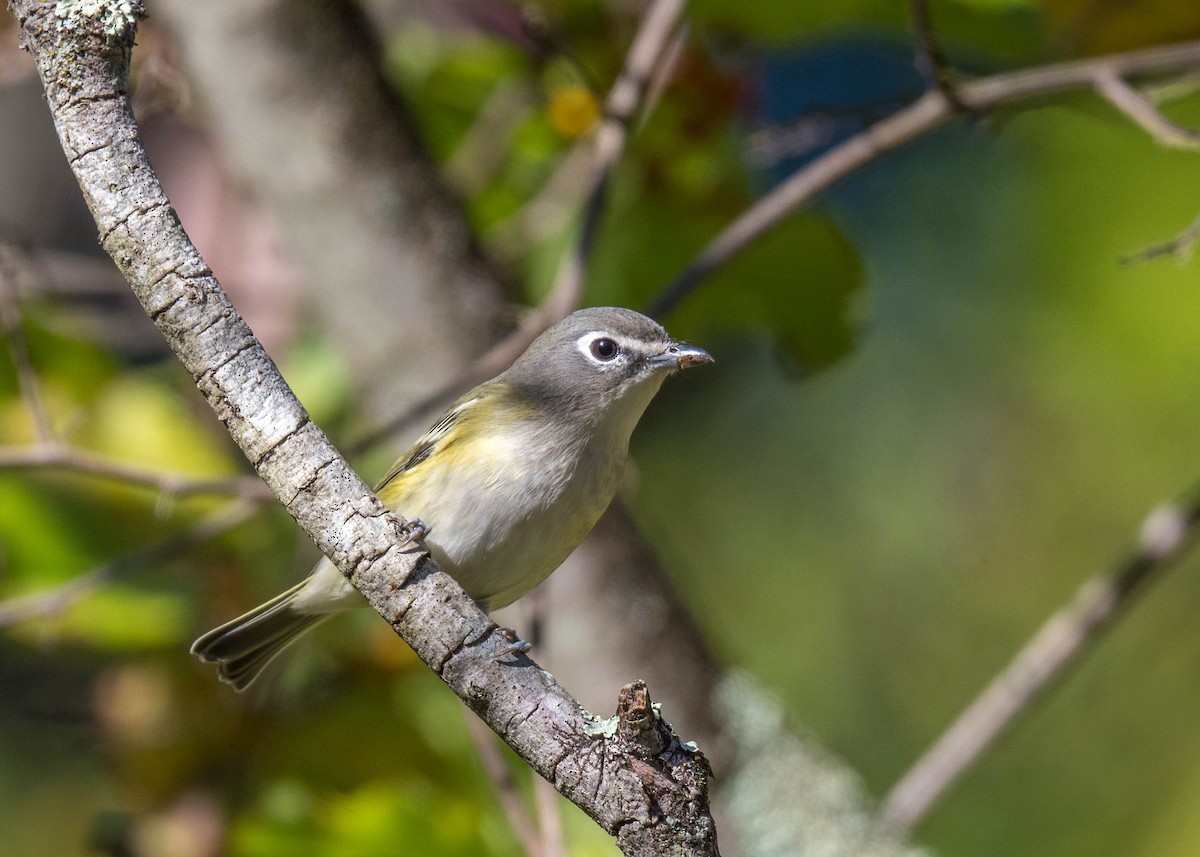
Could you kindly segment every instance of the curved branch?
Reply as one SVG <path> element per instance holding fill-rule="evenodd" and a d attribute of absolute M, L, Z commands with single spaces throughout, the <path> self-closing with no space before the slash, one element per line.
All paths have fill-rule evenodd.
<path fill-rule="evenodd" d="M 176 558 L 182 553 L 211 540 L 248 519 L 258 506 L 244 500 L 236 500 L 229 503 L 189 528 L 158 543 L 102 564 L 54 588 L 15 596 L 0 602 L 0 628 L 31 620 L 59 614 L 99 587 L 108 585 L 123 577 L 149 567 L 157 566 Z"/>
<path fill-rule="evenodd" d="M 494 736 L 483 723 L 467 712 L 466 721 L 468 735 L 475 747 L 476 754 L 501 808 L 526 857 L 542 857 L 540 840 L 533 818 L 520 793 L 518 785 Z"/>
<path fill-rule="evenodd" d="M 954 74 L 933 25 L 926 0 L 909 0 L 909 15 L 914 34 L 915 50 L 915 64 L 926 84 L 926 89 L 940 91 L 954 109 L 964 113 L 967 109 L 959 99 L 955 85 Z"/>
<path fill-rule="evenodd" d="M 760 199 L 701 250 L 695 259 L 664 289 L 648 303 L 646 312 L 659 318 L 670 312 L 699 284 L 755 240 L 847 175 L 893 150 L 940 127 L 958 114 L 955 108 L 940 92 L 931 92 L 810 162 Z M 983 78 L 956 88 L 959 102 L 972 113 L 984 113 L 1002 105 L 1061 91 L 1093 87 L 1103 75 L 1129 76 L 1172 72 L 1200 66 L 1200 40 L 1131 52 L 1043 66 Z"/>
<path fill-rule="evenodd" d="M 1182 126 L 1168 119 L 1149 98 L 1128 84 L 1121 76 L 1110 69 L 1104 69 L 1096 77 L 1094 86 L 1099 94 L 1138 125 L 1163 146 L 1200 152 L 1200 131 Z"/>
<path fill-rule="evenodd" d="M 254 477 L 200 478 L 164 472 L 120 462 L 57 443 L 49 442 L 26 446 L 0 446 L 0 469 L 44 469 L 68 471 L 156 490 L 170 497 L 179 497 L 203 495 L 230 495 L 251 499 L 267 499 L 272 495 L 261 480 Z"/>
<path fill-rule="evenodd" d="M 1079 587 L 1071 601 L 1048 619 L 1001 673 L 987 686 L 889 792 L 880 810 L 885 821 L 899 828 L 909 828 L 919 822 L 957 780 L 1054 684 L 1086 655 L 1127 605 L 1195 540 L 1200 522 L 1200 495 L 1184 505 L 1165 504 L 1151 511 L 1144 520 L 1135 550 L 1110 573 L 1092 576 Z"/>
<path fill-rule="evenodd" d="M 33 0 L 10 0 L 36 63 L 62 145 L 98 227 L 105 250 L 113 257 L 142 304 L 245 455 L 285 508 L 411 647 L 520 756 L 615 837 L 627 855 L 716 855 L 718 850 L 707 798 L 708 770 L 702 756 L 683 746 L 645 704 L 622 699 L 617 730 L 602 729 L 551 677 L 523 656 L 495 658 L 509 643 L 450 577 L 438 569 L 422 546 L 404 543 L 401 522 L 378 501 L 309 417 L 186 236 L 144 153 L 126 94 L 128 62 L 143 5 L 137 0 L 61 0 L 55 5 Z"/>
<path fill-rule="evenodd" d="M 1165 256 L 1173 256 L 1177 261 L 1184 262 L 1190 258 L 1200 240 L 1200 216 L 1197 216 L 1191 223 L 1170 240 L 1153 245 L 1142 250 L 1128 255 L 1121 259 L 1122 264 L 1128 264 L 1156 259 Z"/>

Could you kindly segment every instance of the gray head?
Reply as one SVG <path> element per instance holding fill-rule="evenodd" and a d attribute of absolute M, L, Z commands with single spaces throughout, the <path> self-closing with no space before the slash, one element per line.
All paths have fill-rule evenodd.
<path fill-rule="evenodd" d="M 673 339 L 653 320 L 632 310 L 612 307 L 597 307 L 576 311 L 542 333 L 501 377 L 538 402 L 577 413 L 597 412 L 616 402 L 627 398 L 640 400 L 643 408 L 666 376 L 677 370 L 712 362 L 711 356 L 704 350 Z"/>

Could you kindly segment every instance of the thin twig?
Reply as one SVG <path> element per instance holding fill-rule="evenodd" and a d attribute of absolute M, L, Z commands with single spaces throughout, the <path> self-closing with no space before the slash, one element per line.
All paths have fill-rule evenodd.
<path fill-rule="evenodd" d="M 1200 131 L 1186 127 L 1172 121 L 1162 114 L 1158 106 L 1171 92 L 1159 92 L 1157 96 L 1139 91 L 1131 86 L 1118 74 L 1106 69 L 1097 74 L 1095 88 L 1099 94 L 1138 125 L 1160 144 L 1166 147 L 1200 152 Z M 1174 238 L 1149 247 L 1121 259 L 1122 265 L 1169 255 L 1179 260 L 1186 260 L 1200 240 L 1200 217 L 1198 217 Z M 1181 83 L 1178 79 L 1171 85 L 1175 91 L 1184 86 L 1197 84 L 1194 72 Z"/>
<path fill-rule="evenodd" d="M 592 181 L 595 148 L 594 141 L 582 140 L 566 152 L 538 192 L 513 213 L 488 227 L 483 239 L 490 252 L 504 261 L 512 262 L 530 246 L 560 232 L 575 213 L 580 198 Z M 686 41 L 688 28 L 685 22 L 679 26 L 655 72 L 639 112 L 642 123 L 652 113 L 668 83 L 671 70 L 676 68 Z"/>
<path fill-rule="evenodd" d="M 910 17 L 914 33 L 915 51 L 915 65 L 925 81 L 927 89 L 939 91 L 957 112 L 969 112 L 969 108 L 960 100 L 954 81 L 954 75 L 932 23 L 926 0 L 909 0 Z"/>
<path fill-rule="evenodd" d="M 1195 539 L 1200 518 L 1200 496 L 1183 505 L 1166 504 L 1152 511 L 1144 521 L 1135 550 L 1111 572 L 1094 576 L 1081 585 L 1072 600 L 1045 623 L 1001 673 L 982 692 L 895 785 L 882 804 L 882 815 L 889 823 L 906 830 L 919 822 L 947 791 L 1054 683 L 1062 680 L 1096 644 L 1122 610 Z"/>
<path fill-rule="evenodd" d="M 592 169 L 580 227 L 572 246 L 563 257 L 551 290 L 535 310 L 527 315 L 514 331 L 493 346 L 464 371 L 393 419 L 351 445 L 351 453 L 364 449 L 401 430 L 419 416 L 458 392 L 492 377 L 516 359 L 540 333 L 576 308 L 583 295 L 587 266 L 606 206 L 609 180 L 627 144 L 629 127 L 643 108 L 647 97 L 667 60 L 678 57 L 680 51 L 672 45 L 672 35 L 677 32 L 687 0 L 654 0 L 645 13 L 626 57 L 624 69 L 612 86 L 605 103 L 604 118 L 596 134 Z"/>
<path fill-rule="evenodd" d="M 55 437 L 52 423 L 41 394 L 39 382 L 31 360 L 21 320 L 17 261 L 12 257 L 13 247 L 0 245 L 0 322 L 14 366 L 20 390 L 33 423 L 36 438 L 42 442 L 52 442 Z"/>
<path fill-rule="evenodd" d="M 541 849 L 541 857 L 567 857 L 567 850 L 561 812 L 560 797 L 550 783 L 540 778 L 536 778 L 533 783 L 533 791 L 539 825 L 539 837 Z"/>
<path fill-rule="evenodd" d="M 469 711 L 464 711 L 467 729 L 485 774 L 514 833 L 528 857 L 549 857 L 542 852 L 540 837 L 529 809 L 521 795 L 517 782 L 500 749 L 496 736 L 476 715 Z"/>
<path fill-rule="evenodd" d="M 1200 69 L 1193 69 L 1148 83 L 1141 88 L 1142 94 L 1148 98 L 1158 107 L 1190 96 L 1200 89 Z"/>
<path fill-rule="evenodd" d="M 549 18 L 544 10 L 538 4 L 522 3 L 518 11 L 520 24 L 524 36 L 529 39 L 544 56 L 561 58 L 573 69 L 581 82 L 594 94 L 598 97 L 601 87 L 596 75 Z"/>
<path fill-rule="evenodd" d="M 638 111 L 639 117 L 637 124 L 638 130 L 655 111 L 683 57 L 683 53 L 691 33 L 691 28 L 687 22 L 680 20 L 670 41 L 664 48 L 642 100 L 642 104 Z"/>
<path fill-rule="evenodd" d="M 515 81 L 505 80 L 497 84 L 488 96 L 469 129 L 444 164 L 443 175 L 462 197 L 468 198 L 479 192 L 501 167 L 510 148 L 509 142 L 533 109 L 535 100 L 528 81 L 522 78 Z"/>
<path fill-rule="evenodd" d="M 593 157 L 589 140 L 582 138 L 561 156 L 548 177 L 534 194 L 515 211 L 488 227 L 482 236 L 482 240 L 490 253 L 502 262 L 510 264 L 516 261 L 531 247 L 564 230 L 573 217 L 589 177 Z"/>
<path fill-rule="evenodd" d="M 212 514 L 202 519 L 191 527 L 152 546 L 133 552 L 92 569 L 52 589 L 17 596 L 0 602 L 0 628 L 12 626 L 18 623 L 60 614 L 90 592 L 143 569 L 160 565 L 199 545 L 206 543 L 248 519 L 257 510 L 258 504 L 240 499 L 228 503 Z"/>
<path fill-rule="evenodd" d="M 1200 216 L 1197 216 L 1190 224 L 1171 240 L 1148 247 L 1138 252 L 1126 256 L 1121 259 L 1121 264 L 1131 264 L 1137 262 L 1150 260 L 1166 256 L 1171 256 L 1180 261 L 1185 261 L 1189 259 L 1200 240 Z"/>
<path fill-rule="evenodd" d="M 956 115 L 941 93 L 928 93 L 910 105 L 876 123 L 806 165 L 749 208 L 698 253 L 697 257 L 665 288 L 648 302 L 647 313 L 659 317 L 666 315 L 711 274 L 759 237 L 850 173 L 946 123 Z M 1123 77 L 1178 71 L 1200 65 L 1200 40 L 1143 50 L 1036 67 L 975 80 L 958 88 L 959 97 L 972 113 L 985 112 L 1005 104 L 1057 92 L 1094 86 L 1098 75 L 1106 70 Z"/>
<path fill-rule="evenodd" d="M 25 446 L 0 446 L 0 469 L 44 469 L 74 472 L 156 490 L 170 497 L 179 497 L 205 495 L 229 495 L 256 500 L 265 500 L 272 496 L 268 488 L 257 477 L 243 476 L 220 478 L 199 478 L 164 472 L 116 461 L 76 448 L 51 442 Z"/>
<path fill-rule="evenodd" d="M 1096 91 L 1111 104 L 1133 121 L 1162 146 L 1200 152 L 1200 131 L 1186 127 L 1172 121 L 1162 114 L 1151 100 L 1131 86 L 1118 74 L 1110 69 L 1102 69 L 1097 74 L 1095 80 Z"/>
<path fill-rule="evenodd" d="M 846 108 L 824 108 L 808 112 L 796 119 L 779 124 L 765 124 L 747 136 L 744 151 L 747 162 L 760 169 L 767 169 L 789 159 L 802 158 L 844 136 L 848 130 L 854 130 L 875 122 L 896 112 L 905 102 L 892 98 Z"/>
<path fill-rule="evenodd" d="M 533 786 L 534 805 L 538 831 L 541 857 L 566 857 L 567 849 L 562 819 L 561 805 L 553 786 L 541 779 L 535 779 Z M 550 648 L 547 631 L 549 624 L 547 586 L 543 585 L 536 588 L 522 600 L 527 630 L 524 636 L 542 658 L 548 657 Z"/>
<path fill-rule="evenodd" d="M 644 17 L 629 50 L 623 71 L 614 83 L 606 100 L 603 121 L 596 135 L 593 168 L 581 224 L 573 247 L 562 259 L 550 294 L 539 309 L 534 336 L 575 308 L 582 297 L 586 276 L 586 270 L 607 204 L 610 179 L 628 140 L 629 128 L 641 111 L 654 82 L 665 59 L 679 54 L 678 49 L 672 50 L 672 36 L 677 30 L 688 0 L 654 0 Z"/>

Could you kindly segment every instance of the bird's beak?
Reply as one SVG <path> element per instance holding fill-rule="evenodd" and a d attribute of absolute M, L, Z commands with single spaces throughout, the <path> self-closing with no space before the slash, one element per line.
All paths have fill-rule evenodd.
<path fill-rule="evenodd" d="M 660 354 L 651 360 L 656 367 L 674 369 L 684 369 L 714 362 L 713 358 L 706 350 L 678 341 L 672 341 L 668 347 Z"/>

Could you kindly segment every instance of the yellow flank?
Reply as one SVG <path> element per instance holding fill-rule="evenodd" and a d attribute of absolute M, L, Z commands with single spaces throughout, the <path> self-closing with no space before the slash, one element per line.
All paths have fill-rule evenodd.
<path fill-rule="evenodd" d="M 597 520 L 611 497 L 619 473 L 594 473 L 593 462 L 609 461 L 608 456 L 566 456 L 554 454 L 555 439 L 542 437 L 544 422 L 537 420 L 534 407 L 492 388 L 456 404 L 447 417 L 405 453 L 376 493 L 385 504 L 408 518 L 419 518 L 432 529 L 425 541 L 437 561 L 473 598 L 493 609 L 516 600 L 555 569 Z M 550 507 L 559 508 L 551 526 L 523 526 L 522 521 L 542 519 Z"/>
<path fill-rule="evenodd" d="M 498 425 L 515 425 L 536 416 L 535 409 L 527 403 L 502 394 L 493 381 L 458 400 L 441 420 L 399 457 L 388 473 L 376 486 L 375 493 L 389 508 L 413 517 L 402 505 L 411 489 L 430 477 L 431 470 L 459 471 L 477 466 L 485 469 L 474 473 L 476 478 L 513 460 L 514 450 L 494 428 Z"/>

